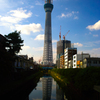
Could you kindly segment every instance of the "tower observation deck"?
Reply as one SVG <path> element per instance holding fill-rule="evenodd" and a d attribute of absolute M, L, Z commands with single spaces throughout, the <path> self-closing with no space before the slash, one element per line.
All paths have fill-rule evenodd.
<path fill-rule="evenodd" d="M 43 64 L 46 65 L 51 65 L 53 63 L 52 50 L 52 37 L 51 24 L 51 13 L 53 9 L 53 7 L 52 0 L 45 0 L 44 8 L 45 10 L 46 15 L 45 16 L 45 30 L 44 41 L 44 45 L 43 58 Z"/>

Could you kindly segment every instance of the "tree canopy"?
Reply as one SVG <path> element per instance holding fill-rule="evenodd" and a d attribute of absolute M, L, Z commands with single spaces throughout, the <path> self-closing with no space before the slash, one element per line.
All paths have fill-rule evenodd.
<path fill-rule="evenodd" d="M 21 49 L 22 51 L 21 46 L 23 46 L 23 44 L 24 40 L 22 40 L 20 34 L 21 34 L 20 31 L 15 31 L 11 33 L 10 33 L 7 35 L 5 35 L 6 41 L 7 39 L 6 44 L 6 48 L 9 53 L 13 55 L 15 55 L 16 53 L 20 53 L 19 52 Z"/>

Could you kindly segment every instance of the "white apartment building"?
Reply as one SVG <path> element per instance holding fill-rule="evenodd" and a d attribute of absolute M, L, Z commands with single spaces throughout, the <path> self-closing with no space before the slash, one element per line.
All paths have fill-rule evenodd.
<path fill-rule="evenodd" d="M 69 60 L 68 63 L 68 67 L 70 68 L 74 68 L 72 67 L 73 65 L 73 60 Z"/>
<path fill-rule="evenodd" d="M 76 54 L 77 54 L 77 48 L 68 48 L 64 49 L 64 64 L 65 68 L 70 68 L 74 66 L 72 64 L 68 64 L 71 62 L 68 60 L 73 60 L 73 55 Z M 69 65 L 70 65 L 70 66 L 69 67 Z"/>
<path fill-rule="evenodd" d="M 78 68 L 77 63 L 77 61 L 83 61 L 84 58 L 89 58 L 90 56 L 91 55 L 87 53 L 83 53 L 81 54 L 77 54 L 73 55 L 73 68 Z"/>

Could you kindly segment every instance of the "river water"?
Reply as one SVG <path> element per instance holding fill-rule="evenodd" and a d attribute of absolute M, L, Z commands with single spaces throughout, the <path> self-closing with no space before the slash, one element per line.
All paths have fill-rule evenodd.
<path fill-rule="evenodd" d="M 33 89 L 31 93 L 29 95 L 29 100 L 67 100 L 67 99 L 64 95 L 63 91 L 62 90 L 58 85 L 54 79 L 50 76 L 42 76 L 44 77 L 40 78 L 40 80 L 37 85 L 35 89 Z"/>
<path fill-rule="evenodd" d="M 63 91 L 52 77 L 48 75 L 49 76 L 44 76 L 40 78 L 39 82 L 38 82 L 36 87 L 32 90 L 25 100 L 100 100 L 100 93 L 92 92 L 91 91 L 87 93 L 83 94 L 79 95 L 81 94 L 76 95 L 78 94 L 69 89 L 68 90 L 64 87 L 65 89 L 63 90 L 67 91 L 67 96 L 65 95 Z"/>

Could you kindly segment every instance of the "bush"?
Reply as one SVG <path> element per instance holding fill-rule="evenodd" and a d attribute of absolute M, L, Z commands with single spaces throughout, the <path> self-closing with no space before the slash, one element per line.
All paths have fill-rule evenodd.
<path fill-rule="evenodd" d="M 75 86 L 81 90 L 92 90 L 95 84 L 96 85 L 100 85 L 100 68 L 98 67 L 88 67 L 90 68 L 86 68 L 82 69 L 81 68 L 71 69 L 73 68 L 67 69 L 55 69 L 51 70 L 61 75 L 65 78 L 67 78 L 69 82 L 73 83 Z"/>

